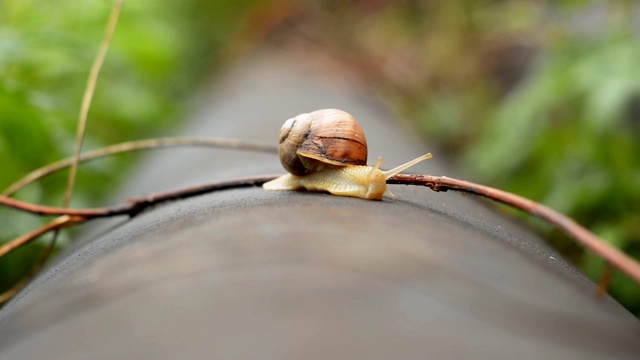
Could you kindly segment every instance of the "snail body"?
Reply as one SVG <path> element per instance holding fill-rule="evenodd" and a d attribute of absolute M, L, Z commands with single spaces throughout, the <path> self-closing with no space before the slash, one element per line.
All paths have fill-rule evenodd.
<path fill-rule="evenodd" d="M 334 195 L 354 197 L 365 199 L 377 200 L 381 200 L 384 194 L 386 194 L 395 199 L 395 196 L 387 189 L 386 180 L 400 172 L 424 160 L 431 158 L 431 154 L 426 154 L 394 169 L 387 171 L 378 170 L 383 158 L 379 158 L 377 162 L 373 167 L 367 166 L 346 166 L 327 168 L 321 171 L 312 172 L 302 176 L 290 174 L 286 174 L 262 185 L 265 190 L 292 190 L 305 189 L 311 191 L 321 191 L 328 192 Z"/>
<path fill-rule="evenodd" d="M 424 160 L 431 158 L 431 154 L 424 155 L 388 171 L 381 171 L 379 167 L 383 158 L 379 158 L 374 166 L 366 166 L 367 156 L 367 146 L 363 131 L 355 119 L 348 113 L 335 109 L 326 109 L 300 115 L 286 121 L 281 130 L 279 150 L 279 154 L 282 165 L 290 173 L 263 184 L 264 190 L 296 190 L 301 189 L 328 192 L 334 195 L 354 197 L 366 199 L 381 200 L 385 193 L 396 198 L 386 187 L 386 179 Z"/>

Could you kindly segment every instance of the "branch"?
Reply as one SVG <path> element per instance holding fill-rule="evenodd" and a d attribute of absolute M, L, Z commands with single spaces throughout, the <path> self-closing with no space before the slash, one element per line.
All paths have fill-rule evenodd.
<path fill-rule="evenodd" d="M 514 194 L 466 181 L 441 176 L 421 175 L 405 175 L 399 174 L 387 180 L 388 184 L 423 185 L 435 191 L 440 192 L 451 190 L 474 194 L 497 201 L 521 210 L 545 221 L 557 227 L 567 235 L 601 256 L 614 266 L 631 277 L 640 284 L 640 264 L 632 258 L 628 256 L 618 249 L 610 245 L 588 230 L 564 215 L 541 204 Z"/>
<path fill-rule="evenodd" d="M 5 255 L 21 246 L 25 245 L 30 242 L 49 231 L 58 229 L 84 221 L 84 218 L 65 214 L 33 231 L 25 235 L 19 237 L 7 243 L 0 246 L 0 257 Z M 59 208 L 65 210 L 70 210 L 66 208 Z"/>
<path fill-rule="evenodd" d="M 131 199 L 125 203 L 110 207 L 96 208 L 78 209 L 59 207 L 42 206 L 22 201 L 5 196 L 0 196 L 0 204 L 19 210 L 38 215 L 52 215 L 56 216 L 65 215 L 80 217 L 86 220 L 94 218 L 115 216 L 122 215 L 134 216 L 149 207 L 167 201 L 190 197 L 215 191 L 228 189 L 261 186 L 262 184 L 275 178 L 278 175 L 264 175 L 251 177 L 239 178 L 215 182 L 207 184 L 188 187 L 171 191 L 153 194 L 140 198 Z"/>
<path fill-rule="evenodd" d="M 86 162 L 114 154 L 147 149 L 168 147 L 191 146 L 213 147 L 253 151 L 277 154 L 277 146 L 258 142 L 220 138 L 196 137 L 185 137 L 181 138 L 169 138 L 147 139 L 120 143 L 85 153 L 81 155 L 78 161 L 81 163 Z M 74 160 L 72 156 L 32 171 L 21 179 L 15 182 L 6 189 L 1 195 L 10 196 L 14 194 L 19 190 L 29 184 L 39 179 L 62 169 L 70 167 Z"/>
<path fill-rule="evenodd" d="M 522 197 L 501 190 L 465 181 L 442 176 L 420 175 L 405 175 L 399 174 L 386 181 L 389 184 L 419 185 L 428 187 L 435 191 L 440 192 L 451 190 L 474 194 L 494 200 L 524 211 L 541 219 L 557 227 L 569 236 L 601 256 L 611 264 L 640 283 L 640 264 L 616 248 L 606 243 L 594 234 L 567 217 L 543 205 Z M 4 196 L 0 196 L 0 204 L 15 208 L 19 210 L 41 215 L 65 215 L 79 217 L 86 220 L 98 217 L 105 217 L 121 215 L 134 216 L 149 207 L 162 202 L 184 198 L 219 190 L 258 186 L 277 177 L 276 175 L 263 175 L 222 181 L 155 194 L 142 198 L 133 199 L 126 203 L 111 207 L 87 209 L 75 209 L 41 206 L 17 200 Z"/>
<path fill-rule="evenodd" d="M 111 12 L 103 40 L 100 45 L 98 53 L 92 65 L 83 96 L 78 122 L 75 147 L 64 198 L 63 207 L 67 208 L 70 202 L 75 182 L 80 155 L 86 131 L 86 125 L 91 104 L 100 71 L 116 28 L 124 0 L 115 0 Z M 0 248 L 0 257 L 16 248 L 36 239 L 41 235 L 53 229 L 55 230 L 47 249 L 36 265 L 32 268 L 27 277 L 23 279 L 6 292 L 0 294 L 0 299 L 8 299 L 21 289 L 40 268 L 44 263 L 50 254 L 56 242 L 61 227 L 73 224 L 81 220 L 64 215 L 40 228 L 1 247 Z"/>
<path fill-rule="evenodd" d="M 4 303 L 9 300 L 30 282 L 31 279 L 38 274 L 39 271 L 52 253 L 55 245 L 55 241 L 50 241 L 38 260 L 32 267 L 29 271 L 28 274 L 10 288 L 6 290 L 2 293 L 0 293 L 0 306 Z M 59 231 L 62 226 L 55 228 L 55 232 L 52 237 L 53 240 L 58 236 L 57 231 Z M 17 239 L 11 242 L 18 242 L 19 239 Z M 40 235 L 36 235 L 32 240 L 38 237 Z M 50 225 L 48 223 L 45 227 Z M 58 219 L 54 220 L 55 223 Z M 52 230 L 51 228 L 46 231 Z"/>
<path fill-rule="evenodd" d="M 92 65 L 84 93 L 79 115 L 76 142 L 71 169 L 69 173 L 63 206 L 68 207 L 74 186 L 81 150 L 85 134 L 87 120 L 98 77 L 109 47 L 112 37 L 117 25 L 122 6 L 123 0 L 115 0 L 109 18 L 106 30 L 97 55 Z"/>

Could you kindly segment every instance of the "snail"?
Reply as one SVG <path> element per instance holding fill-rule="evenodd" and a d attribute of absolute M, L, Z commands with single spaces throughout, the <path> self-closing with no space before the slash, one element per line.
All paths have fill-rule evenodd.
<path fill-rule="evenodd" d="M 388 171 L 379 170 L 383 158 L 379 157 L 374 166 L 366 166 L 367 158 L 367 146 L 364 132 L 354 117 L 343 111 L 335 109 L 324 109 L 299 115 L 286 121 L 282 127 L 279 140 L 279 155 L 282 165 L 289 173 L 263 184 L 264 190 L 291 190 L 306 189 L 310 191 L 319 191 L 328 192 L 334 195 L 354 197 L 366 199 L 381 200 L 384 194 L 388 194 L 392 199 L 396 197 L 386 188 L 386 180 L 424 160 L 431 158 L 431 154 L 424 155 Z"/>

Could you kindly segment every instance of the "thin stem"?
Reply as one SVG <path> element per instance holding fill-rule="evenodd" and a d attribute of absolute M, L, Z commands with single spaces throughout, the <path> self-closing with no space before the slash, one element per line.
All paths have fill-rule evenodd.
<path fill-rule="evenodd" d="M 194 196 L 218 190 L 258 186 L 277 177 L 279 175 L 268 175 L 262 176 L 250 177 L 212 183 L 199 186 L 194 186 L 158 194 L 153 194 L 143 198 L 131 200 L 127 203 L 109 208 L 87 209 L 76 209 L 48 207 L 27 203 L 4 196 L 0 196 L 0 204 L 35 214 L 44 215 L 63 215 L 44 226 L 1 246 L 0 251 L 0 258 L 14 250 L 36 239 L 48 231 L 55 230 L 52 240 L 38 262 L 34 266 L 26 277 L 21 280 L 10 289 L 0 294 L 0 304 L 10 299 L 31 280 L 42 266 L 52 252 L 58 232 L 61 228 L 89 220 L 92 218 L 122 215 L 134 216 L 148 207 L 166 201 Z"/>
<path fill-rule="evenodd" d="M 214 191 L 237 188 L 260 186 L 266 182 L 274 179 L 278 175 L 265 175 L 220 181 L 202 185 L 192 186 L 176 190 L 149 195 L 143 198 L 131 199 L 124 203 L 110 207 L 79 209 L 45 206 L 33 204 L 4 196 L 0 196 L 0 204 L 19 210 L 38 215 L 68 215 L 82 218 L 86 220 L 99 217 L 106 217 L 122 215 L 134 216 L 151 206 L 167 201 L 190 197 Z"/>
<path fill-rule="evenodd" d="M 608 292 L 609 285 L 610 285 L 613 274 L 614 267 L 608 262 L 605 262 L 605 266 L 597 287 L 596 292 L 596 296 L 601 297 Z"/>
<path fill-rule="evenodd" d="M 121 0 L 115 0 L 111 12 L 103 40 L 100 46 L 99 51 L 93 63 L 89 76 L 83 98 L 78 123 L 77 137 L 74 154 L 68 179 L 63 207 L 68 207 L 74 186 L 81 150 L 84 138 L 89 111 L 100 71 L 105 58 L 114 32 L 117 24 L 123 1 Z"/>
<path fill-rule="evenodd" d="M 258 142 L 220 138 L 198 137 L 179 137 L 177 138 L 167 138 L 147 139 L 120 143 L 85 153 L 79 157 L 78 162 L 82 163 L 115 154 L 133 151 L 157 148 L 188 146 L 194 146 L 236 149 L 277 154 L 277 146 Z M 41 178 L 71 166 L 75 158 L 70 157 L 36 169 L 28 174 L 8 187 L 1 195 L 10 196 L 29 184 Z"/>
<path fill-rule="evenodd" d="M 97 55 L 92 65 L 83 96 L 78 122 L 78 126 L 76 138 L 75 148 L 67 183 L 63 205 L 63 209 L 69 206 L 74 186 L 83 142 L 86 130 L 86 125 L 90 108 L 98 77 L 109 47 L 112 37 L 117 25 L 120 12 L 122 8 L 123 0 L 115 0 L 109 18 L 105 34 Z M 37 238 L 41 235 L 53 229 L 55 230 L 51 240 L 44 255 L 25 278 L 6 292 L 0 295 L 0 299 L 9 298 L 22 288 L 34 275 L 44 263 L 55 245 L 61 227 L 70 225 L 79 221 L 79 219 L 65 215 L 26 235 L 8 243 L 0 247 L 0 257 L 17 248 Z"/>
<path fill-rule="evenodd" d="M 588 230 L 562 214 L 541 204 L 514 194 L 466 181 L 445 177 L 426 175 L 407 175 L 399 174 L 386 181 L 390 184 L 421 185 L 438 192 L 451 190 L 464 192 L 486 197 L 524 211 L 545 221 L 555 226 L 569 236 L 601 256 L 617 268 L 631 277 L 640 284 L 640 264 L 616 248 L 610 245 Z"/>
<path fill-rule="evenodd" d="M 399 174 L 387 180 L 387 184 L 422 185 L 439 192 L 451 190 L 469 193 L 489 198 L 521 210 L 540 218 L 557 227 L 569 236 L 601 256 L 612 265 L 640 283 L 640 265 L 633 259 L 607 243 L 572 220 L 552 209 L 523 197 L 493 188 L 461 180 L 445 177 L 426 175 L 409 175 Z M 124 204 L 106 208 L 86 209 L 68 209 L 42 206 L 20 201 L 4 196 L 0 196 L 0 204 L 15 208 L 19 210 L 42 215 L 68 215 L 82 221 L 97 217 L 104 217 L 120 215 L 134 216 L 145 209 L 161 202 L 194 196 L 214 191 L 227 189 L 258 186 L 277 177 L 277 175 L 264 175 L 223 181 L 150 195 L 146 197 L 132 200 Z"/>
<path fill-rule="evenodd" d="M 4 256 L 14 250 L 33 241 L 43 234 L 52 230 L 57 229 L 75 224 L 84 220 L 84 218 L 71 215 L 64 214 L 54 220 L 35 230 L 0 246 L 0 257 Z M 61 208 L 59 209 L 69 210 L 65 208 Z"/>
<path fill-rule="evenodd" d="M 58 235 L 59 227 L 53 235 L 52 234 L 52 239 L 47 246 L 37 262 L 22 279 L 15 284 L 9 289 L 1 293 L 0 294 L 0 305 L 9 300 L 30 282 L 33 277 L 37 274 L 51 254 L 55 245 L 55 240 Z"/>

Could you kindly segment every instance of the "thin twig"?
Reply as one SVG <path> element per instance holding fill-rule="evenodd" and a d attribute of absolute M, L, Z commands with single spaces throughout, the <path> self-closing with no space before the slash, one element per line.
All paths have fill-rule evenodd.
<path fill-rule="evenodd" d="M 220 138 L 198 137 L 178 137 L 176 138 L 168 138 L 146 139 L 120 143 L 81 154 L 79 159 L 79 163 L 83 163 L 110 155 L 132 151 L 168 147 L 191 146 L 210 147 L 234 149 L 253 151 L 277 154 L 277 146 L 275 145 L 258 142 Z M 70 157 L 36 169 L 28 174 L 8 187 L 1 195 L 10 196 L 14 194 L 19 190 L 29 184 L 41 178 L 70 166 L 74 162 L 74 157 Z"/>
<path fill-rule="evenodd" d="M 108 208 L 88 209 L 75 209 L 48 207 L 27 203 L 4 196 L 0 196 L 0 204 L 38 215 L 61 215 L 60 217 L 42 227 L 1 246 L 0 251 L 0 258 L 14 250 L 36 239 L 43 234 L 52 230 L 56 231 L 53 236 L 54 240 L 57 236 L 57 232 L 62 228 L 86 221 L 96 217 L 102 217 L 122 215 L 134 216 L 149 207 L 167 201 L 194 196 L 214 191 L 235 188 L 259 186 L 268 181 L 274 179 L 278 175 L 261 176 L 242 178 L 196 186 L 150 195 L 144 198 L 133 199 L 125 204 Z M 0 294 L 0 304 L 10 299 L 32 279 L 49 256 L 56 242 L 52 240 L 43 254 L 31 270 L 28 275 L 8 290 Z"/>
<path fill-rule="evenodd" d="M 74 154 L 66 190 L 63 207 L 67 207 L 70 201 L 74 185 L 82 146 L 86 128 L 86 124 L 90 107 L 100 71 L 105 58 L 114 32 L 117 24 L 123 1 L 121 0 L 115 0 L 109 18 L 105 34 L 100 46 L 99 51 L 92 65 L 83 98 L 78 122 L 77 137 Z"/>
<path fill-rule="evenodd" d="M 428 187 L 437 192 L 452 190 L 470 193 L 489 198 L 521 210 L 542 219 L 558 228 L 567 235 L 601 256 L 617 268 L 628 275 L 640 284 L 640 264 L 616 248 L 605 242 L 597 236 L 571 219 L 556 211 L 541 204 L 514 194 L 470 182 L 442 176 L 420 175 L 405 175 L 399 174 L 386 181 L 390 184 L 420 185 Z"/>
<path fill-rule="evenodd" d="M 612 278 L 614 269 L 610 262 L 605 262 L 605 266 L 597 287 L 596 292 L 596 296 L 601 297 L 607 294 L 609 286 Z"/>
<path fill-rule="evenodd" d="M 103 40 L 101 43 L 98 53 L 92 65 L 85 89 L 79 115 L 74 154 L 70 165 L 71 169 L 69 173 L 63 205 L 63 208 L 68 208 L 74 187 L 81 152 L 86 130 L 86 125 L 90 108 L 98 77 L 118 22 L 118 19 L 122 8 L 123 0 L 115 0 L 111 11 Z M 0 257 L 1 257 L 16 248 L 36 239 L 41 235 L 53 229 L 54 231 L 52 238 L 44 254 L 32 269 L 28 275 L 10 289 L 0 295 L 0 303 L 7 299 L 11 298 L 15 293 L 25 286 L 44 263 L 50 254 L 55 245 L 61 227 L 70 225 L 80 221 L 75 217 L 71 217 L 64 215 L 40 228 L 35 230 L 28 234 L 6 244 L 0 247 Z"/>
<path fill-rule="evenodd" d="M 52 230 L 73 225 L 84 220 L 84 218 L 72 215 L 62 214 L 61 216 L 41 227 L 0 246 L 0 257 L 1 257 L 18 248 L 36 239 L 40 236 Z M 58 208 L 62 210 L 70 210 L 67 208 Z"/>
<path fill-rule="evenodd" d="M 10 299 L 29 283 L 34 276 L 37 275 L 40 270 L 53 251 L 55 245 L 55 241 L 50 241 L 36 264 L 34 264 L 27 274 L 19 281 L 10 288 L 1 293 L 0 294 L 0 304 L 2 304 Z M 52 235 L 53 238 L 57 237 L 57 232 Z"/>
<path fill-rule="evenodd" d="M 19 210 L 38 215 L 66 215 L 80 217 L 86 220 L 94 218 L 115 216 L 122 215 L 134 216 L 151 206 L 167 201 L 190 197 L 219 190 L 248 187 L 261 186 L 262 184 L 275 178 L 278 175 L 264 175 L 220 181 L 207 184 L 187 187 L 176 190 L 153 194 L 140 198 L 131 199 L 125 203 L 109 207 L 80 209 L 53 207 L 38 205 L 18 200 L 4 196 L 0 196 L 0 204 Z"/>
<path fill-rule="evenodd" d="M 521 210 L 540 218 L 557 227 L 569 236 L 601 256 L 614 266 L 640 283 L 640 264 L 616 248 L 608 244 L 591 232 L 560 213 L 543 205 L 522 197 L 501 190 L 465 181 L 442 176 L 420 175 L 405 175 L 399 174 L 387 180 L 387 184 L 422 185 L 439 192 L 451 190 L 469 193 L 489 198 Z M 145 209 L 161 202 L 194 196 L 218 190 L 247 187 L 260 186 L 278 175 L 265 175 L 223 181 L 150 195 L 146 197 L 131 200 L 125 204 L 105 208 L 83 209 L 68 209 L 42 206 L 20 201 L 4 196 L 0 196 L 0 204 L 31 213 L 43 215 L 66 215 L 79 217 L 83 220 L 99 217 L 122 215 L 134 216 Z"/>

